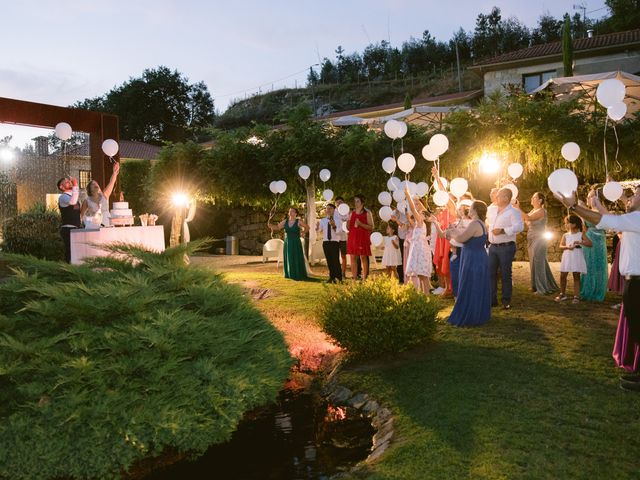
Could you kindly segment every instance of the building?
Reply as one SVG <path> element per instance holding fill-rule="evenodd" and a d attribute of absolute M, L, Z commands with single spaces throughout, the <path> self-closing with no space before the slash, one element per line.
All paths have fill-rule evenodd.
<path fill-rule="evenodd" d="M 521 86 L 527 92 L 531 92 L 550 79 L 564 76 L 562 56 L 562 45 L 559 41 L 540 45 L 536 45 L 481 61 L 468 68 L 483 78 L 485 96 L 505 89 L 510 85 Z M 635 74 L 640 73 L 640 29 L 595 36 L 574 40 L 574 55 L 573 76 L 615 71 L 623 71 Z"/>

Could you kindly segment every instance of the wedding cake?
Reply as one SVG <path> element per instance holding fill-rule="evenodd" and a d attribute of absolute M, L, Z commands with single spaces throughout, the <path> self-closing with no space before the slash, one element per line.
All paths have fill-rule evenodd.
<path fill-rule="evenodd" d="M 121 201 L 119 202 L 113 202 L 113 206 L 110 212 L 110 216 L 111 224 L 116 226 L 121 225 L 133 225 L 134 219 L 132 211 L 129 207 L 128 202 Z"/>

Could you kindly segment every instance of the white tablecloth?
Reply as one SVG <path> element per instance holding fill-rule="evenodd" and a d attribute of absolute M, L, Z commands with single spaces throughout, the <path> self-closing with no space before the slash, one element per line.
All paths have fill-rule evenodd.
<path fill-rule="evenodd" d="M 159 252 L 164 251 L 165 247 L 164 233 L 164 229 L 162 225 L 141 227 L 143 226 L 99 228 L 99 230 L 79 229 L 71 229 L 71 264 L 82 264 L 85 257 L 107 256 L 110 252 L 92 246 L 92 244 L 101 245 L 116 242 L 120 242 L 140 245 L 147 249 Z"/>

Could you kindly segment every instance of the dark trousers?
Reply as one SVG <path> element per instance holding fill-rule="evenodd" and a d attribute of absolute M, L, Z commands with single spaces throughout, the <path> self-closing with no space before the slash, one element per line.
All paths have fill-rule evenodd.
<path fill-rule="evenodd" d="M 67 263 L 71 263 L 71 259 L 70 236 L 70 231 L 76 227 L 60 227 L 60 234 L 64 245 L 65 253 L 65 260 Z"/>
<path fill-rule="evenodd" d="M 629 342 L 640 343 L 640 278 L 636 277 L 625 281 L 623 295 L 623 304 L 625 316 L 627 317 L 627 321 L 629 333 Z"/>
<path fill-rule="evenodd" d="M 342 280 L 342 273 L 341 264 L 340 247 L 338 241 L 323 241 L 323 249 L 329 271 L 329 280 L 330 282 Z"/>
<path fill-rule="evenodd" d="M 404 283 L 404 266 L 405 265 L 401 264 L 397 266 L 397 271 L 400 284 Z M 404 259 L 404 239 L 399 239 L 399 246 L 401 254 L 401 258 Z"/>
<path fill-rule="evenodd" d="M 497 305 L 497 283 L 498 269 L 501 273 L 502 293 L 502 305 L 510 304 L 512 295 L 512 263 L 515 256 L 516 248 L 515 242 L 511 244 L 496 245 L 491 244 L 489 248 L 489 265 L 491 292 L 492 305 Z"/>

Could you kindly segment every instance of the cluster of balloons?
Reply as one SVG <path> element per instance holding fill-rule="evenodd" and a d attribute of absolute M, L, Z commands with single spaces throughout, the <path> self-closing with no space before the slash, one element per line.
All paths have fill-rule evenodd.
<path fill-rule="evenodd" d="M 429 144 L 423 147 L 422 154 L 425 159 L 429 161 L 436 161 L 440 155 L 444 154 L 448 150 L 449 146 L 449 142 L 447 137 L 443 134 L 438 133 L 431 138 Z"/>
<path fill-rule="evenodd" d="M 627 112 L 627 105 L 623 102 L 626 94 L 626 88 L 623 82 L 617 79 L 607 79 L 600 83 L 596 91 L 596 97 L 599 103 L 607 109 L 607 114 L 610 119 L 617 121 L 623 119 Z"/>
<path fill-rule="evenodd" d="M 400 138 L 402 138 L 406 135 L 408 127 L 406 123 L 392 119 L 385 123 L 384 127 L 384 131 L 387 136 L 393 140 Z"/>
<path fill-rule="evenodd" d="M 269 187 L 270 191 L 275 194 L 281 194 L 285 192 L 287 187 L 286 181 L 282 180 L 277 180 L 279 181 L 274 181 L 270 182 Z"/>

